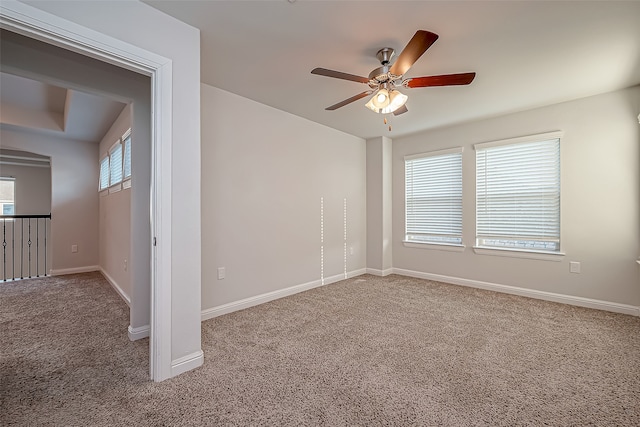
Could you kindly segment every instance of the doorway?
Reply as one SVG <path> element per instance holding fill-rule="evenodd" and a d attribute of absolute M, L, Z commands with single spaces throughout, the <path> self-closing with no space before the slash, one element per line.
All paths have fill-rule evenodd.
<path fill-rule="evenodd" d="M 139 272 L 147 277 L 142 286 L 136 286 L 131 295 L 139 309 L 134 309 L 133 313 L 143 313 L 142 317 L 150 324 L 150 371 L 152 380 L 159 381 L 172 376 L 171 355 L 171 183 L 170 163 L 162 152 L 170 153 L 172 141 L 167 128 L 171 122 L 171 62 L 164 58 L 131 46 L 123 47 L 122 43 L 107 36 L 101 37 L 98 41 L 92 31 L 75 28 L 72 34 L 64 28 L 70 24 L 61 18 L 56 26 L 31 18 L 18 10 L 29 6 L 18 4 L 3 5 L 0 26 L 14 33 L 28 37 L 33 43 L 38 39 L 53 47 L 65 51 L 54 56 L 72 61 L 71 56 L 79 55 L 100 64 L 98 68 L 111 68 L 118 72 L 145 78 L 151 83 L 147 87 L 147 97 L 136 104 L 142 106 L 146 105 L 149 113 L 146 121 L 134 111 L 135 120 L 141 120 L 142 126 L 133 126 L 135 132 L 146 133 L 146 148 L 148 167 L 145 174 L 144 168 L 138 168 L 139 178 L 133 177 L 147 193 L 146 199 L 132 194 L 132 200 L 139 201 L 132 209 L 132 218 L 145 218 L 146 226 L 135 228 L 147 238 L 133 238 L 132 255 L 137 254 L 142 258 L 137 262 L 132 259 L 131 264 L 140 265 Z M 81 67 L 68 69 L 79 79 L 97 76 L 83 71 Z M 21 52 L 23 59 L 29 62 L 32 57 Z M 3 63 L 8 56 L 3 48 Z M 64 79 L 69 77 L 49 77 Z"/>

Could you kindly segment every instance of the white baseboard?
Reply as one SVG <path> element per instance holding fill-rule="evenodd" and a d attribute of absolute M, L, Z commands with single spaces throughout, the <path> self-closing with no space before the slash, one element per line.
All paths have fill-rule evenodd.
<path fill-rule="evenodd" d="M 393 274 L 394 270 L 393 268 L 382 270 L 370 268 L 366 268 L 366 273 L 369 274 L 382 277 L 387 276 L 391 274 Z"/>
<path fill-rule="evenodd" d="M 101 273 L 114 289 L 125 302 L 129 307 L 131 303 L 130 298 L 111 276 L 110 276 L 101 266 L 99 271 L 101 272 Z"/>
<path fill-rule="evenodd" d="M 358 276 L 362 275 L 367 274 L 367 270 L 366 268 L 362 268 L 362 269 L 355 270 L 347 273 L 347 278 L 357 277 Z"/>
<path fill-rule="evenodd" d="M 88 266 L 71 268 L 51 270 L 50 274 L 53 276 L 57 276 L 64 275 L 82 273 L 89 272 L 100 271 L 100 267 L 96 265 Z"/>
<path fill-rule="evenodd" d="M 344 274 L 335 275 L 324 279 L 324 283 L 320 279 L 305 283 L 251 297 L 203 310 L 201 313 L 201 319 L 202 321 L 233 312 L 251 307 L 308 290 L 321 286 L 337 282 L 345 279 L 345 275 Z M 366 273 L 368 269 L 359 269 L 347 273 L 347 278 L 355 277 Z"/>
<path fill-rule="evenodd" d="M 640 316 L 640 307 L 629 305 L 605 301 L 561 294 L 535 290 L 487 282 L 415 271 L 396 268 L 394 268 L 392 273 L 400 275 L 430 280 L 452 284 L 477 288 L 527 297 L 572 305 L 625 314 L 637 316 Z"/>
<path fill-rule="evenodd" d="M 198 351 L 172 361 L 171 368 L 171 377 L 174 377 L 180 374 L 196 368 L 203 365 L 204 359 L 204 354 L 202 350 Z"/>
<path fill-rule="evenodd" d="M 134 328 L 130 325 L 129 324 L 128 331 L 128 336 L 130 340 L 130 341 L 134 341 L 148 337 L 149 337 L 150 333 L 150 326 L 146 325 L 139 327 Z"/>

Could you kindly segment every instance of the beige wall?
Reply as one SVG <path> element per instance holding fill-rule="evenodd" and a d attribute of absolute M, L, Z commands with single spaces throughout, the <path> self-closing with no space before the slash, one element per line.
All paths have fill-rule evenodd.
<path fill-rule="evenodd" d="M 393 265 L 392 248 L 392 191 L 391 187 L 392 177 L 392 142 L 390 138 L 383 137 L 373 138 L 366 141 L 367 207 L 367 268 L 370 273 L 380 275 L 388 274 Z"/>
<path fill-rule="evenodd" d="M 435 130 L 393 140 L 393 252 L 395 268 L 486 282 L 631 305 L 640 306 L 640 287 L 636 259 L 640 251 L 638 238 L 640 230 L 640 127 L 637 119 L 640 88 L 629 89 L 481 121 Z M 566 255 L 561 262 L 511 258 L 475 254 L 472 249 L 475 238 L 475 155 L 472 144 L 551 131 L 564 131 L 561 147 L 562 194 L 561 199 L 561 246 Z M 403 247 L 404 221 L 404 155 L 463 146 L 463 239 L 467 249 L 461 253 Z M 581 262 L 581 274 L 569 273 L 569 261 Z"/>
<path fill-rule="evenodd" d="M 98 196 L 97 192 L 98 168 L 98 146 L 94 143 L 62 139 L 35 133 L 30 133 L 2 128 L 0 134 L 3 148 L 22 150 L 51 157 L 51 237 L 52 259 L 51 269 L 55 272 L 61 270 L 97 266 L 98 262 Z M 71 253 L 71 245 L 78 245 L 78 253 Z"/>
<path fill-rule="evenodd" d="M 38 167 L 18 165 L 0 165 L 0 176 L 5 177 L 11 177 L 15 178 L 15 214 L 24 215 L 32 215 L 49 214 L 51 211 L 51 171 L 50 167 Z"/>
<path fill-rule="evenodd" d="M 354 255 L 347 255 L 347 271 L 352 272 L 366 267 L 366 173 L 364 140 L 309 121 L 207 85 L 202 84 L 202 308 L 206 309 L 321 279 L 320 250 L 320 199 L 324 197 L 324 278 L 344 274 L 344 199 L 347 198 L 347 246 L 354 249 Z M 217 281 L 217 267 L 226 267 L 226 279 Z"/>
<path fill-rule="evenodd" d="M 103 271 L 109 278 L 124 294 L 130 302 L 131 296 L 131 280 L 129 267 L 131 240 L 131 199 L 132 189 L 128 188 L 115 192 L 104 191 L 100 193 L 99 202 L 99 264 Z M 109 149 L 131 126 L 131 119 L 132 109 L 130 103 L 124 109 L 103 138 L 99 146 L 99 158 L 103 158 L 107 154 Z"/>

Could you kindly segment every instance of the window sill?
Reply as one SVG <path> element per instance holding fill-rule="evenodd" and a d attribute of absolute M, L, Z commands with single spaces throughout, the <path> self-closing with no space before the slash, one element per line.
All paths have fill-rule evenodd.
<path fill-rule="evenodd" d="M 130 178 L 128 179 L 122 183 L 123 190 L 124 189 L 132 188 L 131 187 L 131 180 Z"/>
<path fill-rule="evenodd" d="M 100 198 L 101 197 L 108 196 L 109 192 L 108 188 L 106 188 L 99 191 Z"/>
<path fill-rule="evenodd" d="M 473 249 L 476 254 L 483 255 L 497 256 L 521 258 L 560 262 L 564 258 L 565 254 L 560 252 L 528 251 L 526 250 L 511 249 L 490 247 L 474 246 Z"/>
<path fill-rule="evenodd" d="M 114 185 L 110 187 L 109 188 L 109 194 L 111 194 L 122 190 L 122 186 L 121 183 L 119 183 Z"/>
<path fill-rule="evenodd" d="M 445 243 L 420 243 L 412 241 L 403 241 L 403 245 L 406 247 L 433 250 L 447 251 L 454 252 L 462 252 L 466 249 L 464 245 L 451 244 Z"/>

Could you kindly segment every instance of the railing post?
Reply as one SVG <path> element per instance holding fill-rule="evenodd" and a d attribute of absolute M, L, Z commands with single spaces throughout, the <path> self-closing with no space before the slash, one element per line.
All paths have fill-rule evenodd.
<path fill-rule="evenodd" d="M 4 281 L 8 280 L 7 279 L 6 268 L 6 221 L 4 218 L 3 221 L 3 269 Z"/>

